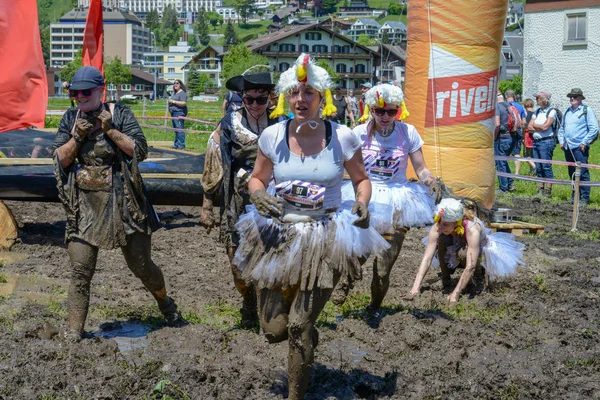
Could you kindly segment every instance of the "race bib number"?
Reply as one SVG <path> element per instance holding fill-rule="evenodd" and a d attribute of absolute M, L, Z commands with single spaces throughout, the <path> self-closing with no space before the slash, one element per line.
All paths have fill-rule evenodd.
<path fill-rule="evenodd" d="M 279 183 L 275 187 L 275 191 L 276 195 L 282 198 L 293 207 L 299 210 L 317 210 L 323 207 L 326 188 L 318 185 L 314 185 L 310 183 L 296 180 Z"/>
<path fill-rule="evenodd" d="M 364 161 L 365 167 L 369 175 L 376 176 L 380 177 L 384 179 L 392 179 L 398 173 L 400 165 L 399 161 L 399 157 L 392 155 L 385 155 L 379 154 L 375 155 L 369 154 L 364 157 Z"/>

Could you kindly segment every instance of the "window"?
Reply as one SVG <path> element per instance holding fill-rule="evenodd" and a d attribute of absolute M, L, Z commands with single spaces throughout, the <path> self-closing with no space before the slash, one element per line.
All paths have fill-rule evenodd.
<path fill-rule="evenodd" d="M 280 44 L 279 47 L 279 51 L 284 52 L 294 52 L 295 50 L 295 45 L 293 44 Z"/>
<path fill-rule="evenodd" d="M 130 91 L 131 89 L 131 85 L 129 84 L 121 84 L 121 90 L 126 91 Z"/>
<path fill-rule="evenodd" d="M 312 50 L 313 53 L 324 53 L 328 52 L 328 47 L 325 45 L 313 45 Z"/>
<path fill-rule="evenodd" d="M 168 62 L 173 62 L 175 61 L 175 57 L 173 56 L 168 56 Z"/>
<path fill-rule="evenodd" d="M 336 67 L 336 72 L 339 73 L 346 73 L 346 65 L 344 64 L 337 64 Z"/>
<path fill-rule="evenodd" d="M 143 84 L 136 84 L 135 86 L 135 90 L 138 91 L 143 91 L 145 88 Z"/>
<path fill-rule="evenodd" d="M 299 48 L 300 52 L 303 52 L 308 53 L 309 51 L 309 46 L 306 44 L 300 44 Z"/>
<path fill-rule="evenodd" d="M 168 73 L 175 73 L 175 68 L 168 68 Z"/>
<path fill-rule="evenodd" d="M 586 11 L 581 13 L 566 14 L 566 38 L 565 42 L 570 43 L 582 43 L 587 41 L 587 15 Z"/>
<path fill-rule="evenodd" d="M 115 85 L 112 83 L 110 83 L 109 85 L 108 83 L 107 90 L 111 91 L 115 91 L 116 89 L 116 85 Z"/>
<path fill-rule="evenodd" d="M 289 69 L 290 68 L 290 64 L 286 62 L 283 62 L 279 64 L 279 71 L 282 72 L 283 72 Z"/>
<path fill-rule="evenodd" d="M 305 35 L 305 39 L 308 40 L 321 40 L 322 38 L 322 37 L 321 33 L 317 32 L 307 32 Z"/>
<path fill-rule="evenodd" d="M 356 67 L 356 73 L 364 73 L 366 72 L 366 68 L 364 64 L 357 64 Z"/>

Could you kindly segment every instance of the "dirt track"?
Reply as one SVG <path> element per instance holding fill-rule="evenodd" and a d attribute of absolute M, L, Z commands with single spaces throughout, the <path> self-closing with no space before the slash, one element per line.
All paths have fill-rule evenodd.
<path fill-rule="evenodd" d="M 96 336 L 73 345 L 57 339 L 40 339 L 38 330 L 45 322 L 64 327 L 66 296 L 69 274 L 67 253 L 63 244 L 64 212 L 59 204 L 9 203 L 21 227 L 21 241 L 12 251 L 27 258 L 0 268 L 0 275 L 8 282 L 0 284 L 0 399 L 85 399 L 164 398 L 221 399 L 258 399 L 281 398 L 286 394 L 287 343 L 269 345 L 257 331 L 230 329 L 238 319 L 239 299 L 232 284 L 227 259 L 216 230 L 207 235 L 198 225 L 199 208 L 157 208 L 165 226 L 153 236 L 153 258 L 163 269 L 170 293 L 193 324 L 183 329 L 164 328 L 150 296 L 129 272 L 119 251 L 102 251 L 92 286 L 92 308 L 86 328 Z M 328 305 L 320 320 L 320 341 L 308 395 L 309 399 L 394 398 L 586 399 L 600 398 L 600 248 L 598 233 L 600 210 L 585 209 L 580 217 L 578 234 L 568 234 L 572 214 L 567 206 L 515 198 L 514 215 L 546 225 L 546 236 L 525 236 L 527 268 L 520 269 L 517 275 L 493 286 L 491 291 L 464 296 L 455 309 L 447 308 L 435 271 L 427 274 L 424 294 L 412 302 L 402 299 L 411 286 L 423 249 L 424 230 L 411 230 L 392 276 L 392 285 L 385 303 L 387 313 L 378 329 L 371 328 L 361 319 L 371 276 L 369 269 L 345 306 L 338 308 Z M 103 336 L 131 336 L 114 340 Z"/>

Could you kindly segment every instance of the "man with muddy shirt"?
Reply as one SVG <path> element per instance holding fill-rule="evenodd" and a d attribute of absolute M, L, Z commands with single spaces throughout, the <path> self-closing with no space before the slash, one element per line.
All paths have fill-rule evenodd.
<path fill-rule="evenodd" d="M 155 298 L 168 325 L 177 327 L 187 325 L 172 299 L 167 296 L 163 274 L 151 259 L 151 232 L 158 228 L 158 218 L 147 196 L 137 164 L 147 157 L 147 144 L 143 132 L 130 109 L 118 103 L 110 104 L 103 103 L 104 79 L 100 71 L 94 67 L 86 66 L 76 71 L 68 93 L 76 100 L 77 108 L 70 109 L 63 115 L 53 146 L 53 152 L 59 195 L 67 214 L 66 238 L 72 271 L 67 303 L 68 319 L 67 339 L 81 340 L 89 307 L 90 285 L 95 269 L 99 249 L 121 248 L 128 266 Z"/>

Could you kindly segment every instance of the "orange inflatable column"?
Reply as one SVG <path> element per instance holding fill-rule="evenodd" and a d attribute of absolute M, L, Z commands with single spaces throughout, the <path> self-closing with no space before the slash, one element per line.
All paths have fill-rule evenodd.
<path fill-rule="evenodd" d="M 456 195 L 474 198 L 490 209 L 494 201 L 495 170 L 493 144 L 496 98 L 501 48 L 508 4 L 506 0 L 475 1 L 471 0 L 411 0 L 408 5 L 408 38 L 405 91 L 406 101 L 410 114 L 406 121 L 416 127 L 425 142 L 423 150 L 428 167 L 435 175 L 440 176 Z"/>

